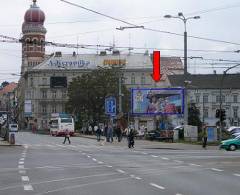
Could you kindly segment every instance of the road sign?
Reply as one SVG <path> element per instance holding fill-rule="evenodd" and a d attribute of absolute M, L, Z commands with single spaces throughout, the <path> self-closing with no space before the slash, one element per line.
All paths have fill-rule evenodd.
<path fill-rule="evenodd" d="M 113 116 L 116 116 L 116 98 L 114 97 L 107 97 L 105 100 L 105 114 Z"/>

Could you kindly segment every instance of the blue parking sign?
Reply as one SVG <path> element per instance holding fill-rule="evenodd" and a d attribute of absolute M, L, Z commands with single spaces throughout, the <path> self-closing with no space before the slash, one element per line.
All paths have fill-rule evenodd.
<path fill-rule="evenodd" d="M 116 116 L 116 98 L 114 97 L 107 97 L 105 100 L 105 114 L 107 114 L 112 116 Z"/>

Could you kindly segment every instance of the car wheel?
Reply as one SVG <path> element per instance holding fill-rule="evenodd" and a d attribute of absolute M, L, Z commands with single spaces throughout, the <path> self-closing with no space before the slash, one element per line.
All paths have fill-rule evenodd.
<path fill-rule="evenodd" d="M 229 146 L 229 150 L 231 151 L 235 151 L 236 149 L 236 145 L 232 144 Z"/>

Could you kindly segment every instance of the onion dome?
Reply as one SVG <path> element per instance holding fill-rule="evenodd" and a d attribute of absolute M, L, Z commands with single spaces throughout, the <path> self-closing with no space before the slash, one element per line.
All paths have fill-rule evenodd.
<path fill-rule="evenodd" d="M 36 1 L 38 0 L 33 0 L 33 4 L 29 7 L 31 8 L 27 10 L 24 17 L 24 22 L 27 23 L 36 23 L 43 24 L 45 20 L 45 15 L 43 11 L 37 6 Z"/>

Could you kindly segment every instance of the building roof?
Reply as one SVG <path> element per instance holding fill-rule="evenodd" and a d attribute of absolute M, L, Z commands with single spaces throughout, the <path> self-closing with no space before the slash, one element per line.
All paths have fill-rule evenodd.
<path fill-rule="evenodd" d="M 169 75 L 168 78 L 171 86 L 176 87 L 183 87 L 184 85 L 184 81 L 188 81 L 192 82 L 188 84 L 188 88 L 193 89 L 219 89 L 221 85 L 221 80 L 223 81 L 222 84 L 222 88 L 225 89 L 240 89 L 240 84 L 239 86 L 240 80 L 240 74 L 230 74 L 222 75 L 210 74 L 198 75 L 188 74 L 187 78 L 185 80 L 184 75 Z"/>
<path fill-rule="evenodd" d="M 104 55 L 94 54 L 80 54 L 76 55 L 70 54 L 62 54 L 58 52 L 56 54 L 51 56 L 44 61 L 40 64 L 33 68 L 32 70 L 60 70 L 58 69 L 75 70 L 94 69 L 99 66 L 103 67 L 107 67 L 111 65 L 122 65 L 126 69 L 152 69 L 152 65 L 151 56 L 144 54 L 120 54 L 116 55 L 108 54 Z M 173 69 L 179 70 L 183 70 L 182 60 L 178 57 L 161 57 L 161 63 L 164 69 L 175 70 Z"/>
<path fill-rule="evenodd" d="M 10 83 L 6 86 L 0 90 L 0 95 L 6 94 L 10 92 L 12 92 L 16 89 L 17 85 L 17 83 L 13 82 Z"/>

